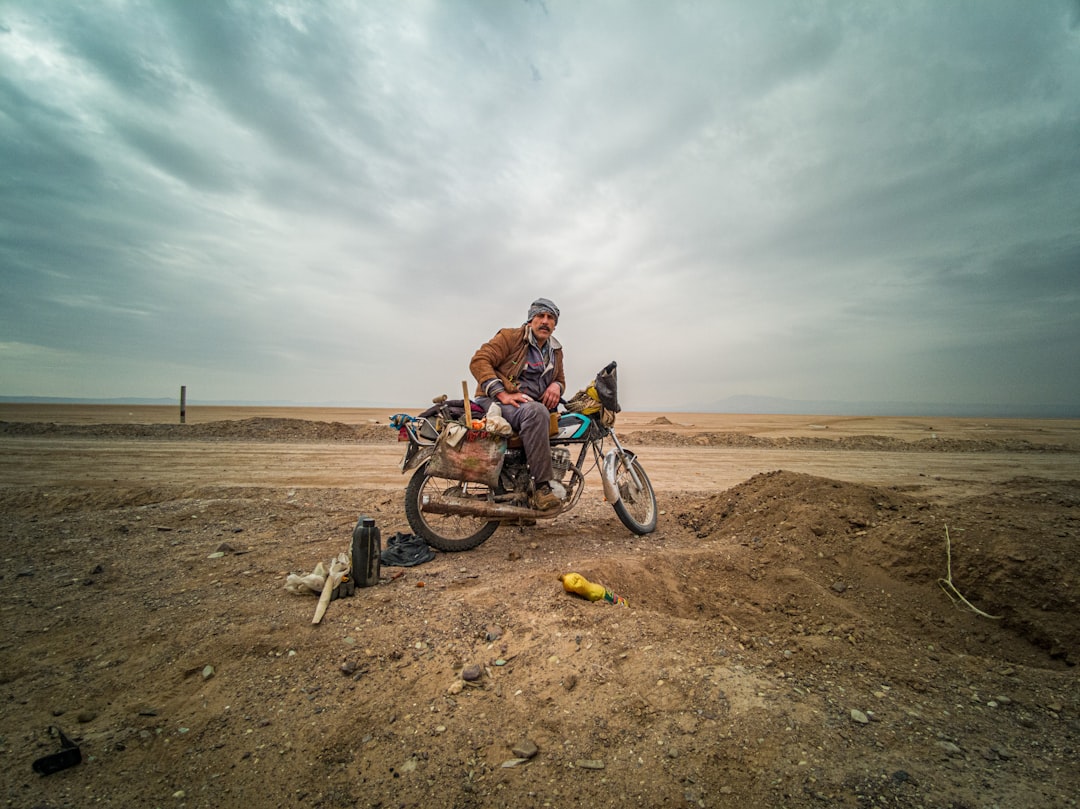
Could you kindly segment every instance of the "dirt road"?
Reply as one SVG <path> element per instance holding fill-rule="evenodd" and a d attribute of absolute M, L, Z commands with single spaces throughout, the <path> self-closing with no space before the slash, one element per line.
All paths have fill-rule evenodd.
<path fill-rule="evenodd" d="M 195 486 L 210 481 L 225 486 L 367 488 L 403 489 L 408 479 L 398 471 L 403 450 L 397 443 L 365 444 L 320 443 L 121 440 L 76 438 L 17 438 L 0 436 L 0 486 L 51 485 L 119 486 L 152 485 Z M 857 483 L 925 492 L 936 499 L 947 499 L 992 490 L 994 486 L 1018 476 L 1028 475 L 1064 481 L 1080 476 L 1076 455 L 1071 453 L 945 452 L 912 452 L 896 453 L 786 449 L 671 447 L 644 445 L 636 448 L 658 491 L 711 491 L 727 489 L 760 472 L 784 469 Z"/>

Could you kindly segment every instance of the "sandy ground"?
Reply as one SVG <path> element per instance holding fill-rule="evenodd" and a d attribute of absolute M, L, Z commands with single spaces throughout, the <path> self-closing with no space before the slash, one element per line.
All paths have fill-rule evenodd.
<path fill-rule="evenodd" d="M 382 410 L 189 408 L 182 426 L 176 408 L 0 406 L 0 627 L 0 796 L 9 807 L 156 806 L 734 806 L 1063 807 L 1076 806 L 1080 640 L 1077 599 L 1080 422 L 624 413 L 616 426 L 623 441 L 638 452 L 658 491 L 661 513 L 657 533 L 636 538 L 620 525 L 592 473 L 579 508 L 537 528 L 502 528 L 480 548 L 410 568 L 385 567 L 379 584 L 332 603 L 321 625 L 311 625 L 316 598 L 286 593 L 284 579 L 344 550 L 359 515 L 375 516 L 384 536 L 406 530 L 399 446 Z M 48 728 L 57 726 L 80 747 L 83 763 L 45 778 L 31 770 L 33 760 L 61 749 Z M 627 598 L 627 608 L 585 601 L 563 591 L 557 576 L 573 570 Z"/>

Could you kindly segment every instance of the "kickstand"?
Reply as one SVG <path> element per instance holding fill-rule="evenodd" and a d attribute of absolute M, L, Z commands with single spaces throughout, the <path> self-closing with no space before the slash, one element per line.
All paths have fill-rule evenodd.
<path fill-rule="evenodd" d="M 32 769 L 43 777 L 77 765 L 83 760 L 79 747 L 66 736 L 58 726 L 50 726 L 49 731 L 50 735 L 58 737 L 61 747 L 59 752 L 39 758 L 33 762 Z"/>

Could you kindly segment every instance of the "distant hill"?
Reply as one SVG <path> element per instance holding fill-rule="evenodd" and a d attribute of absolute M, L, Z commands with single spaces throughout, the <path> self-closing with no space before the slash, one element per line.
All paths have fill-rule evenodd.
<path fill-rule="evenodd" d="M 764 396 L 736 395 L 709 403 L 691 403 L 676 407 L 666 406 L 627 405 L 626 409 L 647 412 L 685 412 L 794 415 L 953 417 L 1018 418 L 1080 418 L 1080 404 L 1031 405 L 981 404 L 960 403 L 956 404 L 909 402 L 851 402 L 832 400 L 798 400 Z M 142 397 L 82 398 L 27 396 L 0 396 L 0 403 L 178 406 L 179 397 L 147 398 Z M 301 402 L 281 400 L 201 400 L 188 398 L 187 406 L 258 407 L 397 408 L 401 403 L 375 402 Z"/>
<path fill-rule="evenodd" d="M 33 404 L 107 405 L 152 406 L 179 406 L 179 397 L 166 397 L 158 398 L 136 397 L 96 398 L 26 396 L 0 396 L 0 403 Z M 400 404 L 372 402 L 299 402 L 283 400 L 205 400 L 188 398 L 186 404 L 191 407 L 204 406 L 239 407 L 310 407 L 343 408 L 351 407 L 366 408 L 394 408 Z"/>
<path fill-rule="evenodd" d="M 55 397 L 39 396 L 0 396 L 0 403 L 39 404 L 91 404 L 114 405 L 175 405 L 179 403 L 179 397 L 167 398 L 144 398 L 134 397 L 100 398 Z"/>
<path fill-rule="evenodd" d="M 852 402 L 829 400 L 795 400 L 773 397 L 746 395 L 734 395 L 704 406 L 698 405 L 687 406 L 684 412 L 701 412 L 792 415 L 968 417 L 1003 418 L 1080 418 L 1080 405 L 1018 405 L 996 404 L 901 402 Z"/>

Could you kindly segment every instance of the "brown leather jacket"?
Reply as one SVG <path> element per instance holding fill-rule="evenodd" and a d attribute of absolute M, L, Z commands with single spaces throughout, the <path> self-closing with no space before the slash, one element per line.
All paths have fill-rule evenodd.
<path fill-rule="evenodd" d="M 528 323 L 522 326 L 500 329 L 492 339 L 482 345 L 475 353 L 470 363 L 470 371 L 478 383 L 475 396 L 495 397 L 487 392 L 493 380 L 498 379 L 506 391 L 513 393 L 519 389 L 518 380 L 519 374 L 528 354 Z M 554 381 L 559 383 L 565 393 L 566 388 L 563 364 L 563 351 L 560 343 L 553 336 L 548 339 L 553 349 L 553 368 L 543 378 L 545 386 Z"/>

